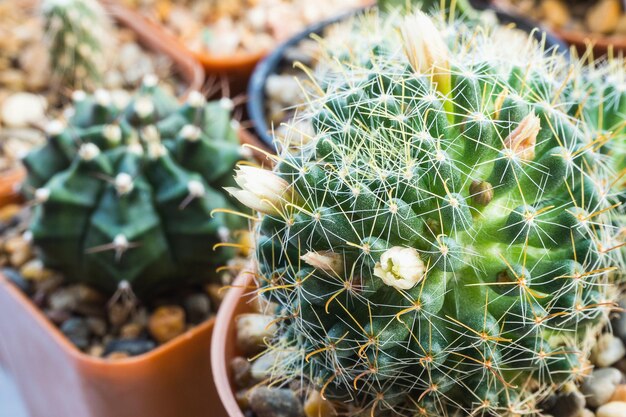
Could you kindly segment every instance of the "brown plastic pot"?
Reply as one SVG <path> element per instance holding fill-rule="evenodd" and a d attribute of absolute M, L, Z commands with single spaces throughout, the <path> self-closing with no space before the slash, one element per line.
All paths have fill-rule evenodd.
<path fill-rule="evenodd" d="M 595 57 L 606 54 L 612 49 L 616 53 L 626 51 L 626 36 L 621 36 L 617 35 L 613 36 L 605 36 L 578 31 L 569 31 L 556 29 L 552 31 L 559 37 L 571 45 L 575 46 L 580 55 L 585 53 L 590 45 L 593 49 Z"/>
<path fill-rule="evenodd" d="M 216 392 L 212 377 L 209 349 L 211 343 L 214 320 L 207 321 L 173 340 L 144 355 L 115 361 L 91 357 L 76 349 L 26 296 L 4 277 L 0 275 L 0 348 L 2 355 L 22 394 L 31 417 L 219 417 L 226 416 Z"/>
<path fill-rule="evenodd" d="M 253 274 L 249 268 L 248 271 L 243 271 L 236 279 L 223 300 L 216 318 L 216 323 L 213 335 L 213 342 L 211 348 L 211 361 L 214 382 L 221 402 L 229 417 L 245 417 L 235 398 L 235 387 L 232 381 L 232 372 L 229 365 L 236 356 L 245 356 L 238 348 L 236 342 L 236 333 L 235 318 L 241 314 L 255 312 L 252 302 L 254 298 L 253 291 L 256 287 Z"/>
<path fill-rule="evenodd" d="M 19 187 L 26 175 L 25 169 L 19 163 L 17 166 L 0 173 L 0 207 L 13 203 L 18 203 L 23 200 L 19 191 Z"/>

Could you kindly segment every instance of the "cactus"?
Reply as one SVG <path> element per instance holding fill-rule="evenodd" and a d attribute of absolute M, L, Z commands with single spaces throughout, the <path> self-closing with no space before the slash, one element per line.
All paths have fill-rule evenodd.
<path fill-rule="evenodd" d="M 120 283 L 129 284 L 138 297 L 147 296 L 167 286 L 208 279 L 215 275 L 215 267 L 232 258 L 234 248 L 220 243 L 228 241 L 230 232 L 244 227 L 238 217 L 222 212 L 212 214 L 212 209 L 228 207 L 235 209 L 221 189 L 229 183 L 233 168 L 241 156 L 236 123 L 231 120 L 232 102 L 228 99 L 207 103 L 200 93 L 192 93 L 182 105 L 158 86 L 156 77 L 147 75 L 141 88 L 125 108 L 120 107 L 108 91 L 99 90 L 92 96 L 80 91 L 73 93 L 74 111 L 66 127 L 60 120 L 49 123 L 47 144 L 25 156 L 24 162 L 29 174 L 23 189 L 35 205 L 30 231 L 45 264 L 62 271 L 69 280 L 81 281 L 108 292 L 115 292 Z M 207 257 L 214 244 L 220 248 Z"/>
<path fill-rule="evenodd" d="M 451 415 L 530 415 L 536 412 L 539 401 L 556 388 L 582 377 L 588 370 L 587 357 L 594 338 L 615 305 L 621 259 L 617 201 L 609 186 L 616 177 L 610 158 L 594 146 L 599 140 L 585 119 L 569 113 L 574 73 L 560 56 L 548 54 L 538 42 L 515 35 L 510 28 L 471 27 L 444 19 L 433 22 L 420 12 L 401 19 L 392 14 L 384 21 L 389 30 L 381 38 L 367 22 L 383 19 L 375 13 L 352 28 L 369 51 L 348 53 L 354 45 L 329 50 L 322 79 L 316 79 L 303 119 L 313 121 L 314 137 L 293 132 L 273 171 L 245 166 L 236 173 L 239 187 L 227 189 L 236 199 L 261 213 L 255 229 L 258 294 L 276 306 L 278 330 L 268 348 L 276 357 L 270 380 L 275 384 L 299 381 L 316 388 L 348 415 L 446 416 Z"/>
<path fill-rule="evenodd" d="M 45 34 L 48 43 L 53 80 L 58 87 L 73 89 L 84 89 L 93 88 L 101 81 L 106 68 L 109 39 L 112 25 L 106 13 L 100 4 L 95 0 L 44 0 L 41 4 L 41 9 L 44 20 Z"/>

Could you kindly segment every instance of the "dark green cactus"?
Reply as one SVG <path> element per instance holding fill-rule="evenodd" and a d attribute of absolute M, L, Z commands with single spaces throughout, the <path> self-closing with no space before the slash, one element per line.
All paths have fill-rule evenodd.
<path fill-rule="evenodd" d="M 230 231 L 244 227 L 239 219 L 224 213 L 210 214 L 214 208 L 232 207 L 221 189 L 229 180 L 235 165 L 241 158 L 236 124 L 231 121 L 232 104 L 228 99 L 207 103 L 201 93 L 193 92 L 182 105 L 158 87 L 154 76 L 148 76 L 128 106 L 119 109 L 107 91 L 99 90 L 91 97 L 80 91 L 74 94 L 74 113 L 66 126 L 60 121 L 51 122 L 46 146 L 30 153 L 23 161 L 29 171 L 24 190 L 36 203 L 30 231 L 45 263 L 64 272 L 68 279 L 84 282 L 112 293 L 121 282 L 127 282 L 138 295 L 145 295 L 166 286 L 208 278 L 233 255 L 233 248 L 221 247 L 211 254 L 211 246 L 229 239 Z"/>
<path fill-rule="evenodd" d="M 73 89 L 78 88 L 93 88 L 101 80 L 106 68 L 107 43 L 111 43 L 107 39 L 111 32 L 111 23 L 106 13 L 97 0 L 42 0 L 41 5 L 42 14 L 45 22 L 45 35 L 49 46 L 50 64 L 54 82 L 60 87 Z"/>
<path fill-rule="evenodd" d="M 346 53 L 333 42 L 323 79 L 315 80 L 321 89 L 310 94 L 311 107 L 302 119 L 312 121 L 316 135 L 291 141 L 272 173 L 265 172 L 267 187 L 261 191 L 250 177 L 260 178 L 260 173 L 240 171 L 237 179 L 242 188 L 230 192 L 243 203 L 264 213 L 257 228 L 256 255 L 260 294 L 277 304 L 279 331 L 269 350 L 288 352 L 272 370 L 277 382 L 304 377 L 348 414 L 420 416 L 469 415 L 528 415 L 536 411 L 537 402 L 554 388 L 584 375 L 591 343 L 615 304 L 617 271 L 622 269 L 620 223 L 615 223 L 617 198 L 609 189 L 616 176 L 609 158 L 594 147 L 597 138 L 585 119 L 569 113 L 571 74 L 559 56 L 548 56 L 540 45 L 506 29 L 468 28 L 457 22 L 434 24 L 419 13 L 391 26 L 382 41 L 371 32 L 366 20 L 357 23 L 356 34 L 369 49 L 366 54 Z M 386 22 L 399 22 L 396 15 Z"/>

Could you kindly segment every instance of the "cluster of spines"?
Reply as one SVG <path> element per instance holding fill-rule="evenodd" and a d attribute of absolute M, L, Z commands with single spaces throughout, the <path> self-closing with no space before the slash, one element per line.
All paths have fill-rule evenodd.
<path fill-rule="evenodd" d="M 110 54 L 108 47 L 112 43 L 106 39 L 110 34 L 111 23 L 108 16 L 101 5 L 95 0 L 43 0 L 41 6 L 42 14 L 44 19 L 45 35 L 49 46 L 50 66 L 53 75 L 53 79 L 59 88 L 70 89 L 93 89 L 100 83 L 106 70 L 107 58 Z"/>
<path fill-rule="evenodd" d="M 311 95 L 309 112 L 302 118 L 312 120 L 316 136 L 302 139 L 300 149 L 293 139 L 279 157 L 272 192 L 259 193 L 260 201 L 251 201 L 251 195 L 238 195 L 242 201 L 266 213 L 258 229 L 257 256 L 261 294 L 278 303 L 282 327 L 271 349 L 299 354 L 280 355 L 275 374 L 308 377 L 327 397 L 348 401 L 353 410 L 370 410 L 373 414 L 440 415 L 459 409 L 476 414 L 505 413 L 531 414 L 547 389 L 584 375 L 589 341 L 605 321 L 614 305 L 617 269 L 621 267 L 619 223 L 614 222 L 618 200 L 610 185 L 615 176 L 610 157 L 596 146 L 601 140 L 585 119 L 567 112 L 575 104 L 568 93 L 578 77 L 559 66 L 565 63 L 529 40 L 523 53 L 502 50 L 506 31 L 456 28 L 454 38 L 446 42 L 421 34 L 431 43 L 411 44 L 428 23 L 423 20 L 406 22 L 400 40 L 391 31 L 365 54 L 341 50 L 331 52 L 323 81 Z M 416 48 L 434 46 L 445 52 L 427 63 Z M 441 33 L 454 33 L 440 26 Z"/>

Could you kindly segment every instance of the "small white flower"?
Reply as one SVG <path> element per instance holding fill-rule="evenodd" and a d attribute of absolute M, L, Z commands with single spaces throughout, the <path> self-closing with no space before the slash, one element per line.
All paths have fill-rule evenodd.
<path fill-rule="evenodd" d="M 409 247 L 401 247 L 397 246 L 389 249 L 381 255 L 380 262 L 375 265 L 374 275 L 382 279 L 385 284 L 400 289 L 406 290 L 413 287 L 424 278 L 426 270 L 425 266 L 416 249 Z"/>
<path fill-rule="evenodd" d="M 228 187 L 224 188 L 234 197 L 247 206 L 262 213 L 269 214 L 276 214 L 279 207 L 281 207 L 286 199 L 289 200 L 288 190 L 289 188 L 289 183 L 271 171 L 259 168 L 248 166 L 240 166 L 236 172 L 235 181 L 241 188 Z"/>
<path fill-rule="evenodd" d="M 344 267 L 342 255 L 331 251 L 324 251 L 314 252 L 310 251 L 300 257 L 304 262 L 313 267 L 320 270 L 331 273 L 340 274 L 344 271 Z"/>
<path fill-rule="evenodd" d="M 143 78 L 142 83 L 144 87 L 151 88 L 157 85 L 159 81 L 158 76 L 152 73 L 148 73 L 150 74 L 146 74 Z"/>
<path fill-rule="evenodd" d="M 188 190 L 190 195 L 196 198 L 198 197 L 202 197 L 204 196 L 206 191 L 204 186 L 200 181 L 196 180 L 190 180 L 187 185 Z"/>
<path fill-rule="evenodd" d="M 35 191 L 34 195 L 36 203 L 45 203 L 49 198 L 51 193 L 49 189 L 45 188 L 39 188 Z"/>

